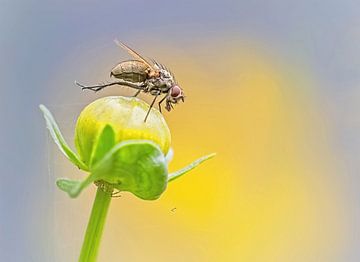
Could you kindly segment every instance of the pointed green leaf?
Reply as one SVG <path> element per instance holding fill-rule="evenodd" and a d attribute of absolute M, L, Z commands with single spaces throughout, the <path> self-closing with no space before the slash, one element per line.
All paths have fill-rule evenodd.
<path fill-rule="evenodd" d="M 77 155 L 77 154 L 73 152 L 67 144 L 63 137 L 57 124 L 54 118 L 50 112 L 44 105 L 39 105 L 40 109 L 43 113 L 44 117 L 45 118 L 47 127 L 54 141 L 57 145 L 61 152 L 74 164 L 79 168 L 83 170 L 88 171 L 88 167 L 83 163 Z"/>
<path fill-rule="evenodd" d="M 57 184 L 58 188 L 67 193 L 68 193 L 71 198 L 75 198 L 80 194 L 82 190 L 92 182 L 96 180 L 94 176 L 90 175 L 88 175 L 88 176 L 85 180 L 81 181 L 72 180 L 68 179 L 58 179 L 56 182 L 56 186 Z"/>
<path fill-rule="evenodd" d="M 176 179 L 193 169 L 199 165 L 203 162 L 209 159 L 210 159 L 216 155 L 216 153 L 213 153 L 206 156 L 204 156 L 196 160 L 187 166 L 177 171 L 170 174 L 169 174 L 168 178 L 168 182 L 172 181 Z"/>
<path fill-rule="evenodd" d="M 129 140 L 115 145 L 96 165 L 92 166 L 91 171 L 97 178 L 114 185 L 115 188 L 121 191 L 128 191 L 142 199 L 147 200 L 157 199 L 166 188 L 167 184 L 167 166 L 165 158 L 162 152 L 156 144 L 147 140 Z"/>
<path fill-rule="evenodd" d="M 105 156 L 115 144 L 115 134 L 113 129 L 110 125 L 106 125 L 103 129 L 97 140 L 97 144 L 94 150 L 91 158 L 91 162 L 90 166 L 92 166 L 95 164 Z"/>
<path fill-rule="evenodd" d="M 174 153 L 174 152 L 172 148 L 170 148 L 165 158 L 167 163 L 168 165 L 169 163 L 173 159 Z"/>

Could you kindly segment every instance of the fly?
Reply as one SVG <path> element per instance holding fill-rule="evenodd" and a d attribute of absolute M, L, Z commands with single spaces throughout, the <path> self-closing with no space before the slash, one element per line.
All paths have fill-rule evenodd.
<path fill-rule="evenodd" d="M 150 62 L 145 59 L 135 51 L 123 43 L 122 43 L 115 39 L 115 43 L 120 47 L 127 51 L 133 58 L 132 60 L 127 60 L 119 63 L 110 71 L 110 77 L 116 78 L 116 81 L 110 82 L 110 83 L 88 86 L 83 85 L 75 81 L 76 85 L 80 86 L 83 90 L 88 89 L 97 92 L 109 86 L 117 85 L 129 87 L 137 90 L 134 96 L 135 97 L 142 92 L 151 94 L 154 98 L 146 115 L 144 121 L 145 122 L 156 100 L 159 96 L 164 95 L 158 103 L 160 113 L 161 111 L 161 104 L 165 101 L 165 107 L 167 111 L 171 111 L 173 108 L 173 104 L 177 104 L 180 100 L 184 102 L 184 95 L 183 90 L 179 87 L 173 74 L 164 66 L 154 60 Z"/>

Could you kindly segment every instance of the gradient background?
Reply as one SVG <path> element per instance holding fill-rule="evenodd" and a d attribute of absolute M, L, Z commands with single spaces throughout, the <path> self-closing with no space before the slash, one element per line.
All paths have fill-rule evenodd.
<path fill-rule="evenodd" d="M 187 95 L 186 102 L 165 116 L 171 129 L 175 157 L 169 169 L 173 170 L 206 153 L 217 152 L 217 157 L 171 185 L 159 200 L 151 202 L 142 201 L 127 193 L 112 201 L 98 261 L 360 261 L 359 217 L 360 213 L 359 173 L 360 167 L 360 119 L 360 6 L 358 1 L 288 1 L 284 0 L 264 1 L 132 1 L 12 1 L 0 0 L 0 61 L 1 83 L 0 106 L 1 118 L 0 141 L 1 158 L 0 231 L 0 261 L 76 261 L 94 196 L 94 186 L 88 189 L 73 201 L 56 188 L 54 182 L 57 177 L 78 177 L 83 175 L 64 158 L 49 138 L 37 104 L 44 103 L 53 112 L 68 142 L 73 146 L 73 129 L 78 114 L 87 103 L 107 95 L 130 95 L 133 91 L 114 87 L 98 93 L 82 92 L 73 83 L 74 79 L 89 84 L 106 80 L 112 67 L 129 56 L 113 44 L 114 37 L 120 39 L 146 56 L 157 59 L 171 68 Z"/>

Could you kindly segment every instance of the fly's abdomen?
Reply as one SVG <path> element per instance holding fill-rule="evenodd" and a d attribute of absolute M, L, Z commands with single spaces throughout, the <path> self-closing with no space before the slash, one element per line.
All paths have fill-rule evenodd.
<path fill-rule="evenodd" d="M 111 71 L 110 76 L 114 76 L 116 78 L 131 82 L 143 82 L 147 79 L 148 73 L 147 74 L 148 67 L 147 65 L 140 61 L 134 60 L 128 60 L 130 61 L 125 61 L 120 63 L 114 67 Z"/>

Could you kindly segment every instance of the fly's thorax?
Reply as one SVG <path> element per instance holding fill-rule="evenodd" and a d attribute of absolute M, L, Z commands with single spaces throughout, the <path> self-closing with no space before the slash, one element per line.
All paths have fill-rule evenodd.
<path fill-rule="evenodd" d="M 160 71 L 158 70 L 153 70 L 150 68 L 148 68 L 147 73 L 149 78 L 156 78 L 160 77 Z"/>
<path fill-rule="evenodd" d="M 147 80 L 147 85 L 149 88 L 149 90 L 158 90 L 162 93 L 167 93 L 172 86 L 172 82 L 167 79 L 164 79 L 160 77 L 156 77 L 158 78 L 151 78 Z"/>
<path fill-rule="evenodd" d="M 162 79 L 170 81 L 175 82 L 174 76 L 169 71 L 165 69 L 160 69 L 160 76 Z"/>

